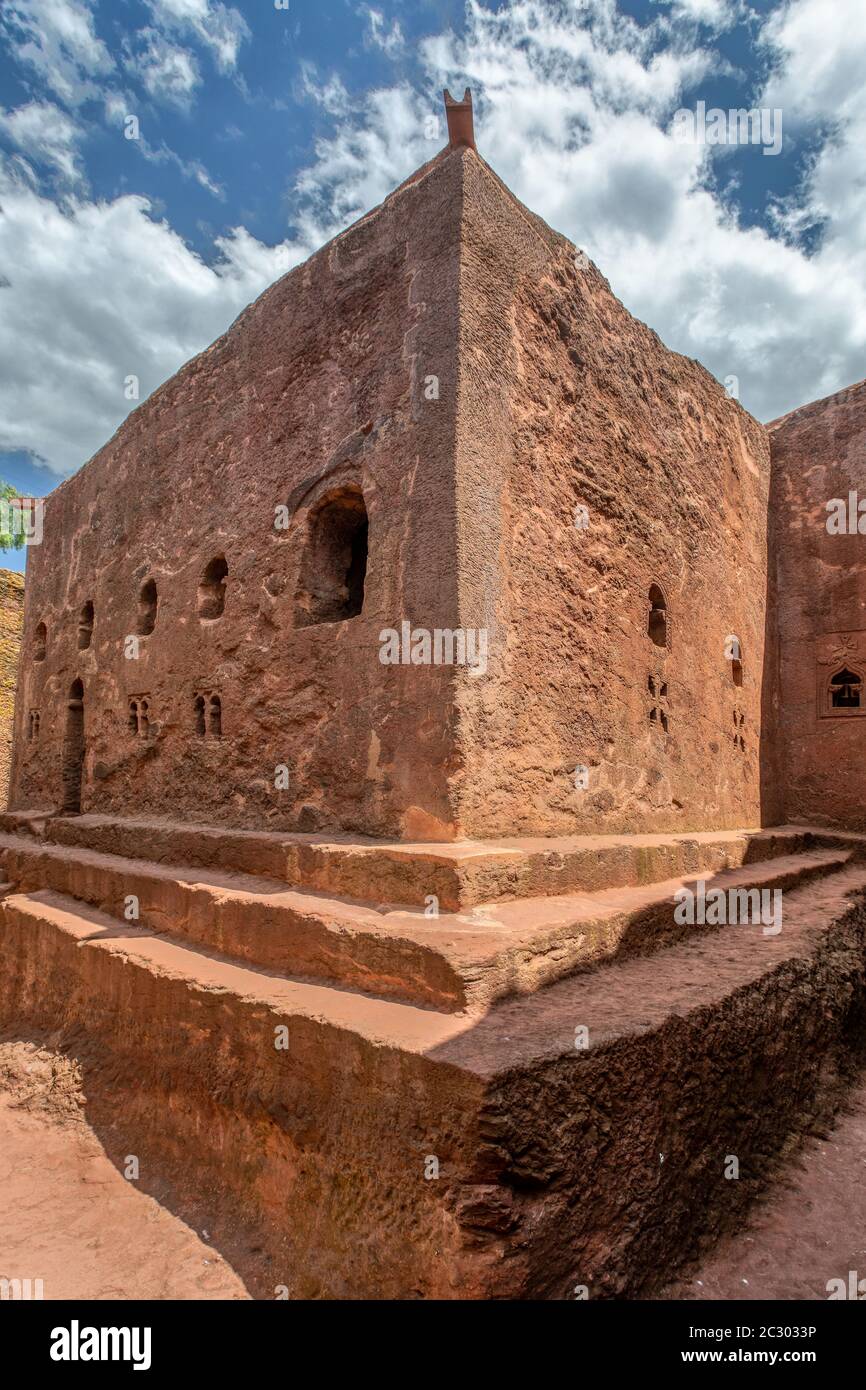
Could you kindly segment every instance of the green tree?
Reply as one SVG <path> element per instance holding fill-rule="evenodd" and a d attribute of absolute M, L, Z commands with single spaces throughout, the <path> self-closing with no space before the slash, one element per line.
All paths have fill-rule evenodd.
<path fill-rule="evenodd" d="M 17 550 L 23 547 L 25 543 L 25 539 L 23 527 L 14 528 L 10 530 L 5 524 L 9 519 L 5 512 L 5 508 L 0 515 L 0 549 L 13 549 Z M 0 480 L 0 503 L 22 496 L 11 483 Z"/>

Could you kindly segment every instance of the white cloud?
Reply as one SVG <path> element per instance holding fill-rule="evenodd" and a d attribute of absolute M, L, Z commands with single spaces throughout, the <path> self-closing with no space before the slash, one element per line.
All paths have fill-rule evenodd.
<path fill-rule="evenodd" d="M 797 0 L 770 15 L 761 36 L 775 61 L 775 67 L 767 86 L 764 99 L 784 108 L 791 123 L 816 118 L 839 122 L 862 121 L 866 112 L 866 85 L 862 79 L 866 62 L 866 11 L 861 0 L 835 0 L 831 7 L 818 0 Z"/>
<path fill-rule="evenodd" d="M 305 245 L 264 246 L 241 227 L 216 241 L 218 260 L 210 267 L 163 221 L 154 219 L 144 198 L 125 195 L 110 203 L 72 202 L 62 208 L 26 184 L 8 165 L 0 171 L 0 259 L 9 282 L 0 293 L 0 449 L 30 449 L 61 472 L 78 466 L 108 439 L 132 405 L 123 398 L 124 377 L 138 375 L 142 399 L 189 358 L 212 341 L 265 286 L 314 249 Z"/>
<path fill-rule="evenodd" d="M 2 15 L 2 31 L 15 58 L 32 69 L 47 88 L 68 105 L 76 106 L 99 93 L 98 81 L 113 70 L 114 62 L 102 40 L 95 33 L 92 0 L 6 0 Z"/>
<path fill-rule="evenodd" d="M 311 98 L 330 115 L 345 115 L 350 107 L 349 95 L 339 76 L 332 72 L 325 81 L 320 80 L 315 64 L 304 61 L 301 65 L 301 89 L 303 96 Z"/>
<path fill-rule="evenodd" d="M 126 43 L 126 67 L 143 84 L 150 97 L 188 110 L 196 89 L 201 83 L 201 75 L 194 55 L 189 51 L 172 43 L 156 30 L 148 27 L 138 32 L 135 45 Z"/>
<path fill-rule="evenodd" d="M 51 102 L 31 102 L 6 113 L 0 108 L 0 131 L 10 143 L 28 157 L 51 166 L 65 183 L 73 186 L 84 179 L 78 153 L 78 147 L 83 132 L 69 115 Z"/>
<path fill-rule="evenodd" d="M 184 159 L 175 151 L 168 147 L 164 141 L 154 147 L 141 131 L 138 138 L 129 142 L 129 148 L 140 154 L 149 162 L 170 164 L 177 168 L 183 177 L 196 182 L 220 199 L 225 199 L 225 188 L 213 178 L 201 161 Z M 129 115 L 136 112 L 137 103 L 127 93 L 114 90 L 106 93 L 104 101 L 104 117 L 107 124 L 121 132 Z"/>
<path fill-rule="evenodd" d="M 366 98 L 360 123 L 342 122 L 335 137 L 317 141 L 315 163 L 300 173 L 296 183 L 296 192 L 301 201 L 301 224 L 323 241 L 379 202 L 415 168 L 432 157 L 443 143 L 424 139 L 424 117 L 437 110 L 405 84 L 397 88 L 373 91 Z"/>
<path fill-rule="evenodd" d="M 406 45 L 399 20 L 394 20 L 389 28 L 382 12 L 367 6 L 362 6 L 360 13 L 366 15 L 368 26 L 367 41 L 374 46 L 384 51 L 388 57 L 394 58 L 401 54 L 405 51 Z"/>
<path fill-rule="evenodd" d="M 177 168 L 184 178 L 194 181 L 220 200 L 225 198 L 225 188 L 214 180 L 204 165 L 199 160 L 186 160 L 163 142 L 157 146 L 151 146 L 145 138 L 141 137 L 136 143 L 136 147 L 147 161 L 156 164 L 170 164 Z"/>
<path fill-rule="evenodd" d="M 250 31 L 241 13 L 235 8 L 210 0 L 146 0 L 155 23 L 168 33 L 192 34 L 205 46 L 211 49 L 220 72 L 230 72 L 235 69 L 241 44 L 250 36 Z"/>
<path fill-rule="evenodd" d="M 311 66 L 302 73 L 303 90 L 336 120 L 331 137 L 320 140 L 293 193 L 296 242 L 269 249 L 242 227 L 217 243 L 218 261 L 209 267 L 138 197 L 58 205 L 38 193 L 23 167 L 7 162 L 0 220 L 0 262 L 12 284 L 0 290 L 0 447 L 34 449 L 60 468 L 74 467 L 106 440 L 129 408 L 122 398 L 123 376 L 139 375 L 143 396 L 222 331 L 241 307 L 273 278 L 378 201 L 444 143 L 440 88 L 473 88 L 479 149 L 520 198 L 591 255 L 632 312 L 650 323 L 671 346 L 703 361 L 718 377 L 739 376 L 742 402 L 764 420 L 863 376 L 866 330 L 866 97 L 860 78 L 866 58 L 866 14 L 859 0 L 841 0 L 829 11 L 821 0 L 794 0 L 764 23 L 765 50 L 775 64 L 766 92 L 752 99 L 784 108 L 785 132 L 810 134 L 817 124 L 832 131 L 810 163 L 798 194 L 779 208 L 777 229 L 743 226 L 718 194 L 710 147 L 680 144 L 669 131 L 672 112 L 700 98 L 702 81 L 718 71 L 718 59 L 701 44 L 693 13 L 681 23 L 665 8 L 650 28 L 618 13 L 612 0 L 587 0 L 579 9 L 527 0 L 496 10 L 470 0 L 465 34 L 444 31 L 421 44 L 422 88 L 402 83 L 351 101 L 336 76 L 322 81 Z M 158 8 L 189 27 L 214 8 L 201 0 L 160 0 Z M 177 161 L 187 175 L 221 192 L 203 166 L 186 165 L 168 150 L 144 148 L 145 158 Z M 822 228 L 818 247 L 799 240 L 803 228 Z M 431 115 L 439 119 L 439 139 L 426 138 Z M 22 123 L 17 148 L 27 154 Z"/>
<path fill-rule="evenodd" d="M 866 326 L 863 185 L 844 187 L 851 164 L 828 155 L 828 180 L 835 169 L 833 220 L 847 229 L 839 242 L 826 241 L 816 256 L 760 229 L 743 227 L 715 195 L 708 147 L 682 147 L 668 135 L 664 111 L 699 96 L 702 72 L 711 70 L 707 54 L 681 45 L 652 58 L 628 25 L 615 21 L 605 0 L 587 7 L 588 28 L 575 43 L 571 20 L 529 0 L 495 16 L 475 5 L 469 34 L 430 55 L 439 76 L 464 75 L 482 94 L 482 152 L 523 200 L 590 253 L 630 309 L 653 326 L 670 346 L 700 359 L 718 377 L 738 375 L 743 403 L 764 419 L 862 376 Z M 795 0 L 779 33 L 791 44 L 778 81 L 788 82 L 791 101 L 810 89 L 810 63 L 840 93 L 844 49 L 866 33 L 866 13 L 851 1 L 846 15 L 821 31 L 820 0 Z M 626 75 L 630 110 L 623 111 L 614 93 L 621 73 Z M 583 125 L 576 145 L 566 136 L 571 115 Z M 590 74 L 589 95 L 580 91 L 581 71 Z M 853 92 L 857 82 L 853 65 L 844 90 Z"/>
<path fill-rule="evenodd" d="M 700 97 L 702 80 L 718 72 L 718 58 L 694 39 L 687 43 L 666 13 L 648 28 L 619 13 L 611 0 L 589 0 L 578 10 L 527 0 L 496 10 L 470 0 L 465 34 L 443 33 L 420 45 L 429 84 L 424 98 L 405 86 L 370 93 L 360 116 L 317 145 L 316 158 L 297 183 L 321 230 L 332 230 L 371 206 L 433 151 L 421 136 L 425 117 L 439 108 L 441 86 L 473 88 L 479 149 L 521 200 L 590 253 L 631 311 L 651 324 L 670 346 L 702 361 L 720 379 L 736 374 L 744 404 L 764 420 L 863 376 L 866 339 L 866 130 L 863 125 L 866 12 L 858 0 L 842 0 L 831 24 L 822 0 L 797 0 L 771 19 L 765 34 L 781 58 L 778 72 L 762 101 L 785 107 L 785 121 L 798 99 L 801 114 L 837 122 L 836 140 L 824 147 L 797 202 L 782 209 L 784 235 L 742 225 L 717 193 L 711 146 L 682 146 L 670 133 L 670 117 L 687 96 L 689 106 Z M 816 219 L 825 225 L 821 247 L 812 253 L 791 234 Z"/>
<path fill-rule="evenodd" d="M 670 5 L 671 17 L 676 21 L 688 21 L 705 26 L 717 34 L 730 29 L 746 12 L 746 0 L 660 0 Z"/>

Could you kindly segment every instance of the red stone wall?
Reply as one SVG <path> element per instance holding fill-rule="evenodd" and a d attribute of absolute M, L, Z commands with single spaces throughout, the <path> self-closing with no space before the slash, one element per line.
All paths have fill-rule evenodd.
<path fill-rule="evenodd" d="M 472 150 L 443 153 L 366 218 L 268 290 L 223 337 L 144 403 L 91 463 L 49 499 L 43 544 L 30 552 L 11 806 L 57 807 L 76 770 L 66 728 L 73 682 L 82 681 L 84 709 L 83 809 L 300 830 L 337 829 L 411 838 L 738 827 L 777 820 L 771 741 L 776 654 L 767 627 L 768 446 L 765 431 L 696 363 L 670 352 L 620 305 L 595 267 L 575 263 L 574 248 L 519 204 Z M 354 507 L 362 493 L 369 518 L 369 556 L 363 613 L 344 621 L 303 625 L 331 601 L 318 588 L 329 547 L 312 553 L 305 538 L 319 502 L 336 491 Z M 380 663 L 380 632 L 407 622 L 428 632 L 457 629 L 489 642 L 486 667 Z M 199 588 L 208 562 L 223 555 L 228 567 L 222 617 L 199 615 Z M 124 656 L 148 578 L 158 587 L 157 623 L 132 660 Z M 651 585 L 665 591 L 668 646 L 655 646 L 647 632 Z M 724 646 L 732 634 L 742 642 L 743 684 L 736 686 Z M 78 649 L 81 607 L 94 602 L 92 644 Z M 26 740 L 28 709 L 41 712 L 39 741 Z M 48 630 L 45 661 L 34 660 L 38 623 Z M 212 697 L 221 700 L 221 736 L 210 733 Z M 287 505 L 288 530 L 274 530 L 276 505 Z M 589 509 L 586 530 L 574 526 L 577 507 Z"/>
<path fill-rule="evenodd" d="M 866 381 L 795 411 L 770 426 L 773 473 L 773 549 L 777 577 L 781 664 L 782 740 L 786 820 L 866 830 L 866 766 L 863 755 L 866 724 L 866 534 L 828 533 L 829 501 L 844 501 L 847 515 L 850 492 L 866 504 Z M 859 707 L 832 708 L 829 691 L 831 677 L 846 668 L 863 678 Z"/>
<path fill-rule="evenodd" d="M 451 833 L 447 781 L 454 755 L 448 668 L 381 665 L 379 631 L 407 619 L 454 627 L 453 449 L 460 161 L 438 158 L 374 212 L 270 288 L 221 338 L 140 406 L 87 467 L 53 493 L 46 507 L 44 543 L 29 554 L 24 654 L 17 706 L 12 808 L 54 807 L 60 803 L 65 721 L 72 681 L 83 681 L 85 741 L 82 810 L 311 830 L 332 826 L 380 834 L 446 836 Z M 346 621 L 297 627 L 295 614 L 307 519 L 317 501 L 338 486 L 362 488 L 369 517 L 369 558 L 363 614 Z M 207 562 L 221 554 L 228 564 L 223 617 L 199 618 L 197 592 Z M 139 589 L 149 577 L 158 587 L 157 621 L 135 660 L 125 657 L 125 638 L 136 633 Z M 221 699 L 221 737 L 197 735 L 195 699 Z M 90 648 L 78 650 L 79 614 L 89 600 L 96 618 Z M 146 702 L 147 736 L 129 729 L 132 699 Z M 37 624 L 49 632 L 45 660 L 33 661 Z M 39 742 L 27 741 L 27 712 L 41 710 Z M 277 531 L 275 507 L 287 503 L 290 527 Z M 428 376 L 439 378 L 439 400 L 424 398 Z M 288 790 L 274 786 L 281 766 L 288 768 Z M 134 366 L 118 363 L 118 387 Z"/>
<path fill-rule="evenodd" d="M 767 527 L 769 452 L 765 431 L 696 363 L 666 349 L 652 330 L 628 315 L 594 265 L 575 265 L 574 248 L 527 212 L 477 159 L 466 159 L 461 276 L 461 389 L 458 420 L 458 458 L 461 613 L 464 624 L 489 622 L 494 629 L 488 682 L 466 677 L 460 683 L 461 736 L 467 749 L 459 803 L 460 821 L 469 834 L 600 832 L 748 826 L 776 820 L 769 735 L 762 764 L 758 742 L 773 724 L 774 652 L 767 626 Z M 668 647 L 660 650 L 648 637 L 649 590 L 659 584 L 667 599 Z M 724 647 L 729 634 L 741 641 L 744 683 L 736 687 Z M 587 789 L 575 789 L 574 768 L 588 768 Z M 574 526 L 576 507 L 588 507 L 588 528 Z"/>
<path fill-rule="evenodd" d="M 23 620 L 24 596 L 24 576 L 12 571 L 0 570 L 0 808 L 5 809 L 7 800 L 12 749 L 14 700 Z"/>

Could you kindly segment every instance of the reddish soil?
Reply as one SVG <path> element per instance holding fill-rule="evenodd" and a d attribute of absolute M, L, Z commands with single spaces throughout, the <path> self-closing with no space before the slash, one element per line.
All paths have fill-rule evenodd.
<path fill-rule="evenodd" d="M 219 1254 L 196 1232 L 121 1175 L 84 1119 L 75 1067 L 65 1058 L 25 1042 L 0 1043 L 0 1278 L 42 1280 L 45 1299 L 148 1300 L 247 1299 L 245 1285 Z"/>
<path fill-rule="evenodd" d="M 809 1141 L 739 1233 L 725 1238 L 699 1267 L 667 1289 L 662 1298 L 696 1300 L 827 1300 L 830 1279 L 843 1279 L 847 1287 L 849 1271 L 858 1271 L 858 1279 L 866 1279 L 866 1078 L 849 1096 L 849 1103 L 830 1134 Z"/>

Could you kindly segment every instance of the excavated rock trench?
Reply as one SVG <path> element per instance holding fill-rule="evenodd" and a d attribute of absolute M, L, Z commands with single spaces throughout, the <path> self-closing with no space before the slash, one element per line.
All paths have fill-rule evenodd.
<path fill-rule="evenodd" d="M 746 1229 L 722 1239 L 716 1249 L 696 1268 L 687 1272 L 660 1296 L 670 1299 L 709 1300 L 817 1300 L 839 1295 L 842 1285 L 848 1292 L 861 1281 L 859 1298 L 866 1298 L 866 1076 L 852 1090 L 831 1131 L 808 1139 L 755 1208 Z"/>
<path fill-rule="evenodd" d="M 206 1233 L 194 1230 L 117 1170 L 85 1118 L 76 1066 L 66 1058 L 28 1041 L 0 1042 L 0 1279 L 41 1282 L 44 1299 L 146 1300 L 163 1299 L 203 1300 L 249 1298 L 245 1285 L 220 1253 L 208 1244 Z"/>
<path fill-rule="evenodd" d="M 17 1040 L 0 1043 L 0 1279 L 42 1280 L 45 1299 L 245 1299 L 253 1296 L 226 1258 L 208 1243 L 208 1231 L 197 1231 L 122 1175 L 87 1122 L 76 1064 L 39 1044 Z M 831 1279 L 851 1285 L 851 1270 L 866 1279 L 866 1075 L 853 1089 L 833 1129 L 810 1139 L 792 1157 L 741 1231 L 725 1238 L 697 1267 L 689 1269 L 658 1297 L 680 1300 L 827 1299 Z"/>
<path fill-rule="evenodd" d="M 671 883 L 618 892 L 631 905 L 611 958 L 475 1013 L 442 1012 L 344 987 L 256 966 L 164 928 L 186 920 L 187 896 L 203 895 L 221 913 L 240 877 L 159 867 L 83 849 L 74 879 L 66 882 L 67 850 L 20 837 L 4 850 L 3 953 L 0 1049 L 0 1280 L 41 1280 L 50 1298 L 570 1298 L 577 1283 L 599 1298 L 827 1297 L 827 1281 L 860 1274 L 862 1137 L 866 1130 L 866 871 L 857 842 L 824 849 L 775 840 L 746 868 L 720 871 L 714 881 L 789 881 L 783 933 L 766 935 L 759 924 L 667 934 Z M 93 905 L 132 884 L 148 917 L 135 927 Z M 433 1153 L 442 1164 L 442 1189 L 427 1182 L 417 1157 Z M 285 887 L 263 925 L 286 926 Z M 333 933 L 358 908 L 333 899 Z M 555 906 L 569 924 L 567 897 L 544 902 L 545 924 Z M 575 922 L 595 922 L 605 890 Z M 240 911 L 269 897 L 236 891 Z M 488 959 L 483 953 L 462 963 L 471 979 Z M 723 1168 L 732 1152 L 742 1168 L 736 1181 Z M 290 1026 L 290 1049 L 277 1048 L 275 1037 Z M 592 1045 L 576 1048 L 576 1019 Z"/>

